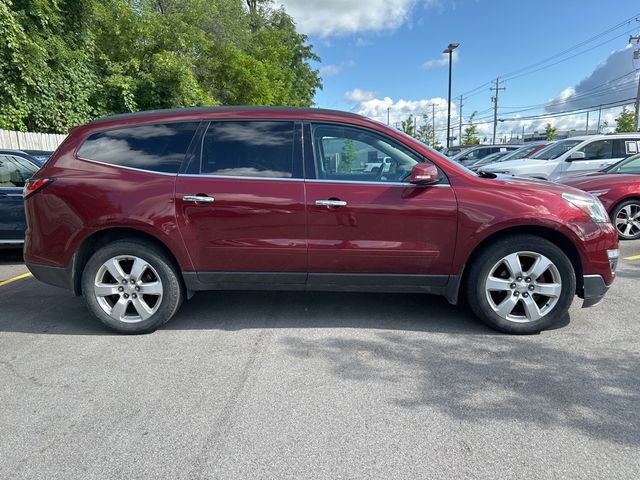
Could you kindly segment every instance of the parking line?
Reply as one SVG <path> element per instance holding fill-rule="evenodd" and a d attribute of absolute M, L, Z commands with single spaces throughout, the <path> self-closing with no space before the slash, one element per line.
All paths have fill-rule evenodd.
<path fill-rule="evenodd" d="M 625 260 L 640 260 L 640 255 L 634 255 L 636 256 L 625 257 Z"/>
<path fill-rule="evenodd" d="M 30 277 L 33 275 L 30 273 L 24 273 L 26 274 L 19 275 L 15 277 L 0 282 L 0 287 L 1 287 L 19 280 Z"/>

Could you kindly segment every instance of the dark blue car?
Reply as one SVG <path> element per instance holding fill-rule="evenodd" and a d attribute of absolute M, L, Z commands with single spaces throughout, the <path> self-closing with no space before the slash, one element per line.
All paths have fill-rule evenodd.
<path fill-rule="evenodd" d="M 24 241 L 24 235 L 26 227 L 22 190 L 27 180 L 33 176 L 39 169 L 41 165 L 37 160 L 24 152 L 13 150 L 0 150 L 0 247 L 15 246 L 21 246 Z"/>

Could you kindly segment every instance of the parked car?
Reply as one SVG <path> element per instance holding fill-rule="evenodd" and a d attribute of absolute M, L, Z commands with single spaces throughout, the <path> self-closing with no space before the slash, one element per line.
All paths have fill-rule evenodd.
<path fill-rule="evenodd" d="M 48 159 L 52 154 L 54 152 L 42 150 L 24 150 L 25 153 L 29 154 L 29 155 L 37 160 L 40 166 L 42 166 Z"/>
<path fill-rule="evenodd" d="M 448 157 L 452 157 L 463 151 L 473 147 L 476 145 L 458 145 L 456 146 L 452 146 L 444 149 L 442 153 Z"/>
<path fill-rule="evenodd" d="M 455 161 L 465 165 L 469 165 L 491 154 L 507 151 L 517 150 L 521 145 L 515 145 L 504 144 L 500 145 L 478 145 L 465 150 L 450 158 Z"/>
<path fill-rule="evenodd" d="M 392 165 L 391 158 L 387 156 L 381 158 L 379 158 L 378 161 L 367 161 L 364 166 L 364 172 L 380 172 L 380 168 L 385 173 L 389 171 Z"/>
<path fill-rule="evenodd" d="M 35 159 L 21 151 L 9 150 L 0 150 L 0 247 L 19 246 L 23 245 L 26 226 L 22 192 L 27 180 L 35 174 L 40 167 Z"/>
<path fill-rule="evenodd" d="M 519 160 L 506 161 L 495 165 L 489 165 L 482 167 L 482 171 L 486 172 L 541 179 L 554 181 L 563 177 L 572 176 L 597 171 L 613 164 L 629 155 L 640 152 L 640 133 L 627 133 L 629 134 L 583 136 L 570 138 L 558 141 L 539 151 L 532 157 Z"/>
<path fill-rule="evenodd" d="M 495 163 L 518 159 L 527 158 L 536 152 L 548 145 L 549 145 L 549 142 L 543 142 L 541 143 L 534 143 L 525 145 L 515 150 L 502 152 L 498 154 L 492 154 L 477 161 L 471 165 L 469 165 L 469 168 L 474 171 L 478 171 L 481 167 Z"/>
<path fill-rule="evenodd" d="M 477 171 L 482 165 L 497 162 L 501 160 L 504 157 L 513 152 L 507 151 L 503 151 L 501 152 L 493 153 L 471 164 L 467 165 L 468 168 L 473 171 Z"/>
<path fill-rule="evenodd" d="M 496 330 L 520 334 L 540 331 L 565 316 L 575 294 L 584 299 L 583 307 L 598 304 L 613 281 L 618 254 L 618 237 L 601 203 L 591 195 L 569 187 L 529 180 L 477 175 L 399 131 L 352 113 L 300 108 L 220 107 L 147 112 L 108 117 L 75 129 L 24 190 L 28 225 L 24 252 L 26 264 L 37 279 L 69 289 L 84 297 L 88 310 L 109 327 L 125 333 L 149 332 L 164 324 L 194 292 L 215 289 L 260 289 L 418 292 L 443 295 L 453 304 L 464 296 L 478 317 Z M 356 162 L 326 162 L 325 146 L 341 142 L 365 157 L 391 157 L 392 165 L 388 172 L 364 172 Z"/>
<path fill-rule="evenodd" d="M 608 211 L 621 239 L 629 240 L 634 239 L 640 239 L 640 154 L 630 157 L 599 172 L 585 175 L 561 179 L 560 183 L 587 191 L 598 197 Z"/>

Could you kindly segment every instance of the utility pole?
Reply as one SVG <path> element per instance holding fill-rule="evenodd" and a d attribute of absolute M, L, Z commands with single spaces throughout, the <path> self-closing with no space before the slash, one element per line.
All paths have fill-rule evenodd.
<path fill-rule="evenodd" d="M 388 107 L 387 110 L 387 124 L 389 127 L 390 123 L 390 107 Z"/>
<path fill-rule="evenodd" d="M 523 124 L 522 129 L 522 144 L 526 143 L 525 142 L 525 127 Z"/>
<path fill-rule="evenodd" d="M 637 130 L 639 127 L 638 123 L 640 116 L 640 75 L 638 78 L 638 87 L 636 96 L 635 107 L 635 124 Z M 629 36 L 629 43 L 633 43 L 634 40 L 639 48 L 634 52 L 633 58 L 636 60 L 640 60 L 640 34 L 635 36 Z"/>
<path fill-rule="evenodd" d="M 432 104 L 432 141 L 431 146 L 433 147 L 435 144 L 435 126 L 436 128 L 435 121 L 435 104 Z"/>
<path fill-rule="evenodd" d="M 589 111 L 587 111 L 586 122 L 586 130 L 585 134 L 588 135 L 589 135 Z"/>
<path fill-rule="evenodd" d="M 496 140 L 496 135 L 498 119 L 497 117 L 498 111 L 498 106 L 499 90 L 505 90 L 505 87 L 499 87 L 499 77 L 497 77 L 495 83 L 495 87 L 491 87 L 490 90 L 493 91 L 495 90 L 495 96 L 492 96 L 492 100 L 494 103 L 494 112 L 493 131 L 492 144 L 495 144 Z"/>
<path fill-rule="evenodd" d="M 460 95 L 459 100 L 459 134 L 458 138 L 459 142 L 458 141 L 459 145 L 462 145 L 462 113 L 463 101 L 463 97 L 464 96 Z"/>
<path fill-rule="evenodd" d="M 598 117 L 597 132 L 595 133 L 600 134 L 601 125 L 601 121 L 602 105 L 599 106 L 598 115 Z"/>

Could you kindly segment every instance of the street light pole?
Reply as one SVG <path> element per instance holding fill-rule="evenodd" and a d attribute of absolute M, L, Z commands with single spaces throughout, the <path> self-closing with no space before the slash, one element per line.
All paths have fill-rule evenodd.
<path fill-rule="evenodd" d="M 447 129 L 447 148 L 451 147 L 450 146 L 451 134 L 450 135 L 451 127 L 451 101 L 452 79 L 452 52 L 460 45 L 457 43 L 450 43 L 444 51 L 443 49 L 443 53 L 448 53 L 449 57 L 449 66 L 448 89 L 448 106 Z"/>

